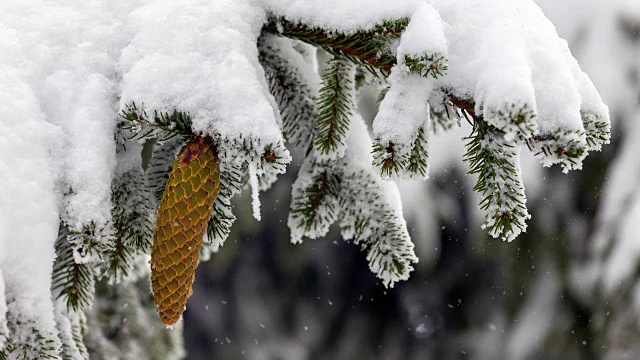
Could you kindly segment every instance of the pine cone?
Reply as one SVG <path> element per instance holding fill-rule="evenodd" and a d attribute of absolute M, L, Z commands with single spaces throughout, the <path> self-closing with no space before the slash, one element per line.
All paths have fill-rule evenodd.
<path fill-rule="evenodd" d="M 186 307 L 187 300 L 192 294 L 192 285 L 195 280 L 195 274 L 203 241 L 204 232 L 211 217 L 214 203 L 220 191 L 220 183 L 219 160 L 211 142 L 204 138 L 200 138 L 186 143 L 174 163 L 174 166 L 166 185 L 158 213 L 154 236 L 151 261 L 152 285 L 156 306 L 164 324 L 173 325 L 179 321 Z"/>

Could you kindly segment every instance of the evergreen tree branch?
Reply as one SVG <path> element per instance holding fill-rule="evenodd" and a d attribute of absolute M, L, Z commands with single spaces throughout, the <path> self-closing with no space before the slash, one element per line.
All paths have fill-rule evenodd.
<path fill-rule="evenodd" d="M 83 335 L 86 333 L 86 322 L 84 312 L 69 312 L 65 304 L 60 301 L 55 301 L 55 318 L 59 332 L 59 337 L 62 343 L 61 352 L 62 359 L 80 359 L 89 360 L 89 355 L 84 343 Z"/>
<path fill-rule="evenodd" d="M 386 196 L 389 196 L 381 183 L 381 179 L 376 179 L 372 172 L 355 167 L 349 164 L 345 164 L 345 173 L 342 179 L 342 188 L 340 192 L 339 206 L 341 210 L 340 217 L 340 223 L 343 239 L 353 239 L 355 244 L 360 246 L 363 251 L 367 251 L 367 258 L 371 271 L 382 280 L 385 287 L 393 287 L 396 282 L 408 279 L 414 264 L 418 262 L 414 252 L 414 247 L 406 228 L 406 224 L 402 218 L 391 206 Z"/>
<path fill-rule="evenodd" d="M 154 145 L 149 165 L 145 172 L 145 177 L 149 190 L 152 194 L 155 201 L 154 210 L 158 208 L 170 173 L 173 167 L 173 164 L 178 153 L 183 144 L 182 138 L 176 137 L 172 138 L 172 139 L 161 142 L 156 142 Z"/>
<path fill-rule="evenodd" d="M 123 130 L 130 130 L 136 135 L 132 138 L 139 139 L 143 139 L 158 138 L 159 141 L 163 142 L 178 136 L 182 138 L 184 142 L 202 134 L 195 134 L 192 129 L 192 120 L 189 113 L 175 110 L 171 113 L 154 111 L 153 116 L 149 116 L 143 105 L 139 107 L 133 102 L 127 105 L 120 115 L 124 121 L 118 126 Z"/>
<path fill-rule="evenodd" d="M 313 121 L 315 114 L 315 100 L 311 85 L 307 84 L 301 71 L 294 63 L 291 52 L 296 52 L 291 48 L 285 48 L 285 44 L 276 40 L 284 40 L 264 32 L 258 40 L 259 58 L 263 68 L 269 85 L 270 92 L 275 98 L 278 105 L 283 122 L 283 133 L 288 142 L 307 148 L 311 141 L 314 132 Z M 288 58 L 284 53 L 287 49 L 290 53 Z"/>
<path fill-rule="evenodd" d="M 231 231 L 231 227 L 237 218 L 233 213 L 232 198 L 241 191 L 243 182 L 243 172 L 241 168 L 235 164 L 230 164 L 224 168 L 221 168 L 220 175 L 220 192 L 214 204 L 213 214 L 208 224 L 207 231 L 207 235 L 205 238 L 205 249 L 215 252 L 222 246 L 229 235 Z M 205 253 L 205 259 L 209 255 Z"/>
<path fill-rule="evenodd" d="M 504 135 L 501 131 L 489 125 L 481 117 L 475 117 L 473 133 L 468 137 L 467 150 L 465 157 L 470 166 L 469 174 L 475 174 L 479 177 L 473 190 L 484 196 L 480 203 L 480 208 L 487 213 L 483 227 L 488 229 L 490 235 L 496 238 L 502 236 L 503 240 L 513 241 L 521 232 L 525 232 L 527 227 L 525 221 L 530 218 L 525 203 L 526 201 L 519 163 L 519 149 L 515 142 L 505 140 Z"/>
<path fill-rule="evenodd" d="M 334 164 L 329 164 L 325 162 L 320 162 L 314 159 L 313 155 L 309 155 L 302 167 L 292 188 L 292 194 L 291 209 L 289 215 L 288 224 L 291 229 L 292 242 L 297 243 L 301 242 L 303 237 L 316 238 L 323 236 L 328 232 L 330 225 L 336 221 L 339 210 L 338 204 L 340 189 L 340 175 L 333 168 Z"/>
<path fill-rule="evenodd" d="M 274 18 L 264 28 L 267 32 L 301 41 L 321 48 L 337 56 L 344 57 L 368 70 L 375 75 L 387 76 L 396 61 L 395 57 L 388 47 L 390 40 L 399 37 L 410 19 L 404 18 L 393 21 L 385 21 L 366 30 L 362 30 L 352 34 L 344 34 L 333 32 L 318 28 L 313 28 L 301 23 L 295 23 L 282 18 Z"/>
<path fill-rule="evenodd" d="M 354 80 L 355 73 L 351 63 L 335 58 L 327 62 L 326 68 L 322 78 L 322 87 L 319 92 L 317 108 L 317 115 L 315 119 L 315 132 L 314 147 L 319 158 L 336 159 L 343 156 L 346 145 L 346 140 L 349 129 L 349 120 L 353 113 L 355 105 Z"/>
<path fill-rule="evenodd" d="M 94 279 L 95 272 L 93 268 L 96 264 L 88 263 L 76 263 L 74 255 L 74 247 L 68 240 L 69 232 L 68 228 L 61 226 L 58 237 L 55 243 L 56 255 L 56 260 L 53 267 L 52 278 L 52 292 L 55 299 L 61 299 L 66 305 L 69 311 L 80 311 L 90 305 L 93 301 L 95 280 Z"/>
<path fill-rule="evenodd" d="M 7 316 L 8 320 L 9 336 L 4 350 L 0 351 L 0 360 L 11 360 L 15 359 L 20 360 L 42 359 L 53 360 L 61 360 L 60 352 L 61 344 L 56 334 L 46 331 L 41 331 L 40 324 L 32 319 L 25 319 L 23 314 L 20 313 L 23 304 L 15 304 L 16 299 L 8 299 L 8 304 L 9 310 Z"/>
<path fill-rule="evenodd" d="M 429 163 L 428 140 L 429 133 L 427 129 L 428 125 L 427 123 L 419 128 L 417 137 L 413 144 L 406 168 L 407 173 L 411 176 L 416 176 L 422 178 L 427 178 L 428 176 Z"/>
<path fill-rule="evenodd" d="M 151 199 L 144 173 L 142 170 L 140 154 L 141 148 L 138 144 L 129 143 L 130 151 L 126 151 L 127 142 L 124 138 L 122 131 L 119 131 L 120 138 L 118 142 L 117 153 L 118 164 L 112 186 L 112 218 L 114 233 L 104 250 L 105 256 L 102 275 L 107 276 L 109 280 L 117 283 L 130 275 L 136 255 L 148 253 L 151 247 L 153 235 L 154 209 L 151 203 Z"/>

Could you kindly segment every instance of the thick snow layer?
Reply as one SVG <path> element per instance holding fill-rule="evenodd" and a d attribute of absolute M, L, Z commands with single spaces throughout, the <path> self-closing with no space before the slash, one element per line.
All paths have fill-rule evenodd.
<path fill-rule="evenodd" d="M 558 129 L 583 130 L 580 115 L 581 101 L 570 66 L 564 56 L 564 44 L 558 37 L 554 27 L 533 2 L 525 0 L 497 0 L 493 1 L 473 0 L 454 2 L 443 0 L 435 0 L 431 3 L 439 12 L 445 23 L 445 33 L 449 48 L 449 72 L 441 80 L 441 86 L 451 89 L 454 95 L 463 99 L 476 98 L 476 112 L 487 115 L 488 121 L 492 123 L 492 117 L 486 112 L 503 110 L 512 104 L 527 104 L 537 113 L 537 125 L 540 132 L 554 132 Z"/>
<path fill-rule="evenodd" d="M 403 63 L 394 66 L 388 80 L 390 87 L 380 105 L 379 110 L 373 122 L 373 130 L 376 141 L 376 156 L 384 159 L 379 162 L 392 160 L 398 164 L 400 169 L 391 173 L 392 177 L 413 178 L 418 176 L 418 171 L 410 171 L 408 166 L 418 150 L 424 148 L 418 156 L 427 163 L 423 170 L 419 175 L 423 178 L 428 178 L 428 140 L 430 132 L 430 108 L 428 102 L 432 88 L 431 84 L 433 79 L 424 77 L 410 71 Z M 391 154 L 387 149 L 393 148 Z"/>
<path fill-rule="evenodd" d="M 115 69 L 114 55 L 123 38 L 118 30 L 119 22 L 114 20 L 115 14 L 128 11 L 126 6 L 108 5 L 100 2 L 64 1 L 43 2 L 39 1 L 4 2 L 10 11 L 4 13 L 2 22 L 13 28 L 13 38 L 20 43 L 21 62 L 17 67 L 25 73 L 25 79 L 36 95 L 47 122 L 58 125 L 62 132 L 56 158 L 62 164 L 63 186 L 69 193 L 65 218 L 74 227 L 91 222 L 104 226 L 110 219 L 109 204 L 111 172 L 115 166 L 113 136 L 113 129 L 115 125 L 115 97 L 112 80 Z"/>
<path fill-rule="evenodd" d="M 621 20 L 632 21 L 640 18 L 640 3 L 636 0 L 585 1 L 581 0 L 535 0 L 541 6 L 547 16 L 551 19 L 558 29 L 559 33 L 574 45 L 573 50 L 580 62 L 581 66 L 593 81 L 603 99 L 618 116 L 612 116 L 612 120 L 627 118 L 630 107 L 634 107 L 637 102 L 638 89 L 633 77 L 629 76 L 630 71 L 640 71 L 640 48 L 629 43 L 629 36 L 620 25 Z"/>
<path fill-rule="evenodd" d="M 48 146 L 55 143 L 55 138 L 60 135 L 56 128 L 45 122 L 45 116 L 40 110 L 38 99 L 17 71 L 0 61 L 0 105 L 0 154 L 0 173 L 4 174 L 0 179 L 0 252 L 0 270 L 4 280 L 4 293 L 9 312 L 7 316 L 10 323 L 28 324 L 49 338 L 55 338 L 56 333 L 50 289 L 52 268 L 55 255 L 53 245 L 58 231 L 59 219 L 59 195 L 55 192 L 56 168 Z M 24 341 L 31 336 L 31 328 L 24 327 L 11 337 Z"/>
<path fill-rule="evenodd" d="M 405 65 L 398 65 L 393 68 L 388 80 L 390 87 L 381 103 L 373 124 L 374 135 L 384 145 L 390 142 L 396 145 L 400 156 L 407 155 L 418 134 L 418 129 L 426 123 L 429 116 L 429 106 L 427 102 L 432 88 L 430 80 L 410 72 Z"/>
<path fill-rule="evenodd" d="M 151 2 L 131 13 L 131 22 L 135 24 L 133 40 L 124 50 L 119 63 L 124 73 L 123 78 L 121 107 L 133 101 L 144 103 L 146 108 L 169 112 L 176 109 L 192 114 L 194 130 L 234 139 L 250 137 L 262 140 L 263 145 L 283 140 L 278 126 L 280 121 L 275 102 L 269 93 L 263 70 L 258 61 L 257 39 L 266 17 L 266 13 L 246 0 L 190 0 L 185 2 L 160 1 Z"/>
<path fill-rule="evenodd" d="M 369 28 L 385 20 L 393 20 L 405 17 L 410 17 L 421 0 L 397 0 L 393 1 L 381 0 L 326 0 L 322 1 L 312 0 L 255 0 L 267 9 L 276 14 L 284 16 L 289 20 L 302 22 L 324 28 L 329 28 L 344 32 L 352 32 L 360 29 Z"/>
<path fill-rule="evenodd" d="M 409 23 L 402 35 L 397 51 L 398 58 L 402 59 L 406 56 L 419 56 L 425 54 L 434 54 L 447 55 L 447 41 L 444 34 L 444 24 L 439 14 L 430 4 L 424 3 L 417 7 L 417 9 L 412 15 Z"/>

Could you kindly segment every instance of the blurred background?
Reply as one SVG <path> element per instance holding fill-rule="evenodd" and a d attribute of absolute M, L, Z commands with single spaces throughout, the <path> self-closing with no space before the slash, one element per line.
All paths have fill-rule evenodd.
<path fill-rule="evenodd" d="M 640 0 L 537 0 L 597 87 L 612 112 L 613 142 L 601 152 L 588 155 L 583 170 L 564 175 L 559 168 L 544 168 L 524 150 L 522 162 L 531 220 L 527 232 L 510 244 L 490 238 L 480 227 L 482 215 L 478 210 L 478 198 L 470 191 L 474 182 L 461 158 L 464 151 L 462 138 L 471 132 L 467 127 L 434 136 L 431 145 L 431 178 L 428 182 L 400 183 L 405 215 L 420 262 L 409 280 L 386 290 L 370 271 L 364 255 L 355 245 L 342 241 L 336 228 L 325 238 L 291 245 L 287 223 L 291 187 L 301 160 L 295 159 L 285 175 L 262 197 L 262 222 L 253 220 L 249 193 L 237 198 L 235 212 L 238 216 L 232 234 L 220 251 L 199 267 L 193 295 L 184 318 L 185 343 L 189 359 L 516 359 L 640 359 Z M 359 102 L 364 116 L 372 121 L 371 100 L 364 94 Z"/>

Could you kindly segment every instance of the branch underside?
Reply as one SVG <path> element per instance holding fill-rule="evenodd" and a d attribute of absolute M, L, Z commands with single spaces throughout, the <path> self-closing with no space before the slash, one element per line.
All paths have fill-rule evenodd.
<path fill-rule="evenodd" d="M 318 47 L 334 55 L 343 57 L 366 69 L 377 77 L 381 76 L 386 77 L 390 74 L 392 68 L 398 61 L 389 46 L 392 40 L 399 38 L 410 20 L 404 18 L 393 21 L 387 21 L 368 30 L 362 30 L 349 35 L 332 32 L 321 28 L 314 28 L 304 24 L 292 22 L 282 18 L 272 18 L 264 28 L 264 31 L 278 36 L 282 36 L 309 44 Z M 455 107 L 474 115 L 475 104 L 473 100 L 461 99 L 449 94 L 448 99 Z"/>

